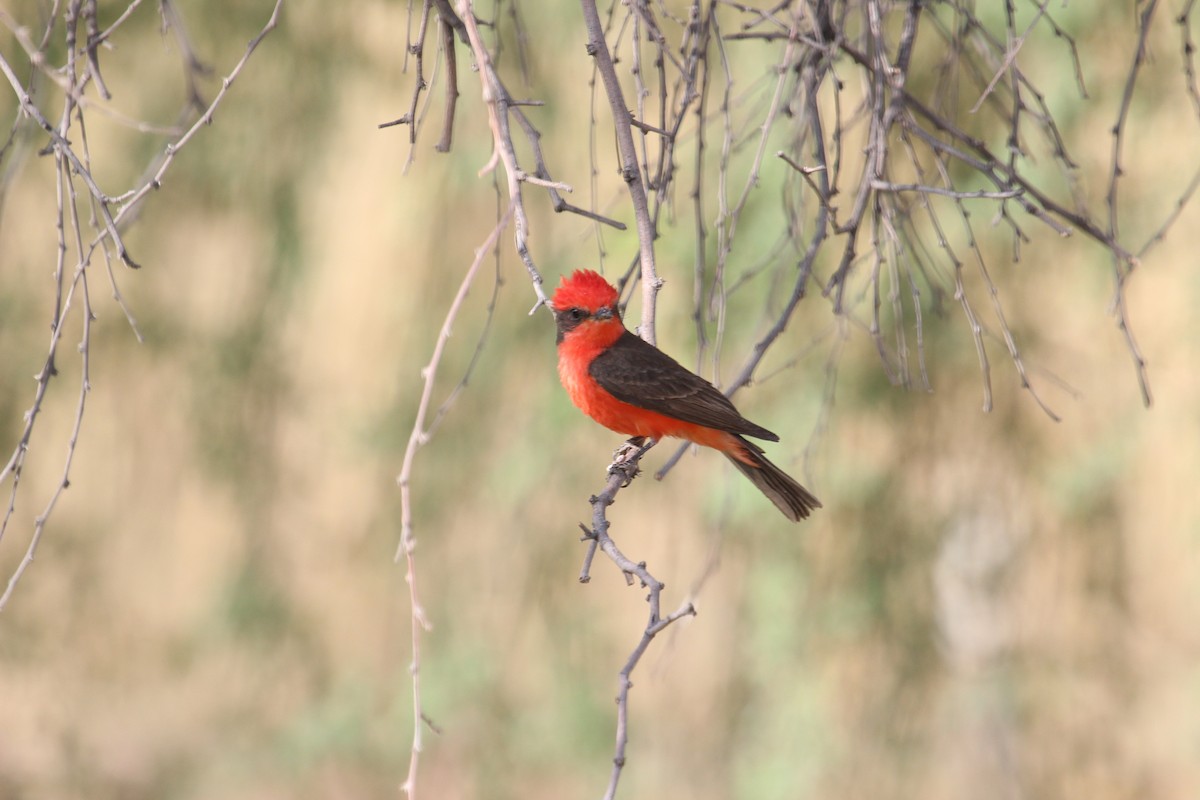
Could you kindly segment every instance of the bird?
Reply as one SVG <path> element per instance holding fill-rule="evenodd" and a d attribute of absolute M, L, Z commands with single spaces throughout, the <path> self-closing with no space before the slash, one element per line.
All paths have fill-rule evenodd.
<path fill-rule="evenodd" d="M 823 505 L 812 493 L 765 457 L 763 449 L 745 437 L 777 442 L 778 435 L 746 419 L 720 390 L 626 328 L 620 316 L 618 291 L 594 270 L 580 269 L 563 278 L 549 303 L 555 319 L 559 377 L 572 403 L 598 423 L 639 443 L 646 439 L 679 438 L 720 451 L 791 521 L 798 522 Z"/>

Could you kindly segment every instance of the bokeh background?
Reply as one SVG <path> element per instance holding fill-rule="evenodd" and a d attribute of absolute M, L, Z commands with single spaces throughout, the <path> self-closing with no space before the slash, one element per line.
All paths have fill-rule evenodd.
<path fill-rule="evenodd" d="M 492 178 L 477 174 L 492 152 L 476 76 L 460 53 L 462 99 L 453 153 L 434 153 L 439 100 L 410 165 L 407 128 L 376 129 L 408 109 L 412 77 L 404 68 L 405 3 L 292 3 L 207 128 L 181 156 L 126 238 L 144 269 L 116 273 L 145 339 L 138 344 L 97 270 L 89 402 L 71 478 L 33 565 L 0 620 L 0 798 L 393 797 L 407 770 L 411 725 L 409 615 L 403 569 L 392 562 L 399 535 L 398 473 L 430 351 L 460 278 L 497 216 Z M 1143 409 L 1132 364 L 1110 314 L 1111 262 L 1098 246 L 1040 229 L 1014 265 L 1002 230 L 989 242 L 1004 305 L 1039 389 L 1063 419 L 1053 423 L 1023 389 L 999 341 L 990 341 L 995 409 L 985 415 L 975 347 L 953 301 L 924 320 L 932 392 L 891 387 L 868 334 L 855 325 L 841 345 L 828 303 L 810 297 L 740 406 L 783 438 L 769 453 L 813 488 L 826 507 L 800 528 L 787 523 L 717 456 L 686 457 L 665 482 L 638 479 L 610 512 L 615 537 L 666 582 L 665 606 L 692 596 L 700 613 L 660 636 L 636 673 L 623 797 L 756 798 L 1193 798 L 1200 794 L 1200 468 L 1198 218 L 1191 208 L 1129 283 L 1128 306 L 1150 368 L 1155 405 Z M 616 673 L 645 626 L 644 594 L 598 559 L 590 585 L 579 585 L 579 529 L 617 438 L 582 418 L 558 387 L 550 316 L 526 314 L 534 298 L 506 233 L 464 306 L 437 380 L 437 402 L 457 385 L 495 308 L 472 379 L 418 458 L 413 483 L 421 590 L 433 630 L 422 639 L 425 707 L 442 732 L 426 736 L 420 796 L 431 798 L 595 798 L 611 768 Z M 44 356 L 53 297 L 53 163 L 29 151 L 11 161 L 0 229 L 0 445 L 13 447 Z M 1198 163 L 1195 113 L 1182 90 L 1178 26 L 1157 25 L 1130 131 L 1122 233 L 1140 243 L 1170 210 Z M 1062 47 L 1027 51 L 1063 120 L 1092 210 L 1102 208 L 1113 117 L 1133 51 L 1132 8 L 1069 6 L 1058 18 L 1078 40 L 1090 98 L 1079 99 Z M 576 9 L 547 14 L 525 7 L 529 85 L 550 166 L 587 206 L 590 65 Z M 172 122 L 184 86 L 177 45 L 147 8 L 103 61 L 116 106 L 135 117 Z M 0 562 L 8 578 L 60 473 L 78 392 L 77 320 L 34 439 Z M 694 358 L 690 278 L 694 237 L 684 215 L 660 240 L 660 345 L 686 362 Z M 178 3 L 199 55 L 223 75 L 270 13 L 270 3 Z M 600 260 L 594 227 L 527 191 L 534 254 L 548 279 Z M 129 186 L 160 142 L 94 116 L 88 140 L 103 185 Z M 613 175 L 606 109 L 599 107 L 600 211 L 632 220 Z M 725 377 L 767 322 L 750 303 L 729 324 Z M 620 271 L 637 250 L 632 235 L 604 234 L 605 270 Z M 753 47 L 730 52 L 749 87 L 777 56 Z M 767 164 L 755 204 L 778 204 L 779 164 Z M 15 2 L 12 17 L 36 20 L 40 3 Z M 3 32 L 0 48 L 16 64 L 16 43 Z M 749 243 L 736 268 L 763 255 Z"/>

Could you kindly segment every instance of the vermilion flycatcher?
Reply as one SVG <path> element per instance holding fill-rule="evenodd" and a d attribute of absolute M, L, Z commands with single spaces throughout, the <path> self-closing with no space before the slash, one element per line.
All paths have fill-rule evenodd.
<path fill-rule="evenodd" d="M 563 279 L 551 302 L 557 325 L 558 370 L 562 382 L 574 404 L 599 423 L 623 435 L 658 440 L 669 435 L 719 450 L 793 522 L 805 518 L 822 504 L 800 484 L 764 457 L 762 449 L 743 436 L 778 442 L 779 436 L 745 419 L 719 390 L 650 344 L 626 330 L 619 315 L 617 290 L 595 271 L 581 270 Z"/>

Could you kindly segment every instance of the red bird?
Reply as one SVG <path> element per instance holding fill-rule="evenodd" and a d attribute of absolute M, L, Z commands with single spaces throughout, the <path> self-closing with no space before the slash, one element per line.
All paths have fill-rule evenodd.
<path fill-rule="evenodd" d="M 658 440 L 669 435 L 722 451 L 730 461 L 792 521 L 800 521 L 822 505 L 808 490 L 764 457 L 762 448 L 743 437 L 748 436 L 778 442 L 779 436 L 745 419 L 722 392 L 650 344 L 629 332 L 620 319 L 617 290 L 595 271 L 581 270 L 564 279 L 550 302 L 557 326 L 558 371 L 562 382 L 575 406 L 601 424 L 621 434 Z"/>

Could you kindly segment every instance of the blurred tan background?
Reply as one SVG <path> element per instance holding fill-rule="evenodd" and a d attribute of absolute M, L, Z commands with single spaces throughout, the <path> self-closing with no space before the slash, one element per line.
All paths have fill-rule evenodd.
<path fill-rule="evenodd" d="M 408 128 L 375 129 L 407 110 L 413 76 L 402 74 L 405 4 L 360 0 L 346 4 L 295 3 L 255 55 L 208 129 L 185 150 L 126 238 L 143 269 L 116 273 L 146 341 L 138 345 L 96 268 L 90 396 L 73 471 L 34 563 L 0 619 L 0 798 L 302 798 L 395 796 L 407 769 L 411 711 L 407 587 L 392 558 L 399 536 L 398 473 L 430 351 L 459 279 L 496 218 L 491 178 L 476 176 L 492 152 L 475 75 L 460 52 L 461 103 L 453 153 L 434 153 L 440 96 L 406 175 Z M 1038 388 L 1063 419 L 1054 424 L 1023 391 L 1001 343 L 989 341 L 996 409 L 985 415 L 974 347 L 954 301 L 925 320 L 932 393 L 890 387 L 866 332 L 855 329 L 844 347 L 832 406 L 825 395 L 833 316 L 821 297 L 806 298 L 760 383 L 739 396 L 742 410 L 783 437 L 770 456 L 812 486 L 826 509 L 793 528 L 717 456 L 686 457 L 664 483 L 639 478 L 609 513 L 619 542 L 666 583 L 665 606 L 694 593 L 699 613 L 657 639 L 636 675 L 623 798 L 1193 798 L 1200 795 L 1200 405 L 1196 210 L 1192 207 L 1129 285 L 1130 313 L 1149 363 L 1155 406 L 1143 409 L 1129 355 L 1110 315 L 1111 265 L 1098 246 L 1040 229 L 1014 265 L 998 233 L 992 271 Z M 420 783 L 422 798 L 586 798 L 600 795 L 611 764 L 616 673 L 644 627 L 644 597 L 598 558 L 591 585 L 578 585 L 578 528 L 617 440 L 572 409 L 557 382 L 550 316 L 526 316 L 534 296 L 504 234 L 494 319 L 473 378 L 417 462 L 413 485 L 423 599 L 435 629 L 422 640 L 426 708 L 443 733 L 427 736 Z M 53 291 L 53 166 L 29 153 L 6 193 L 0 228 L 0 448 L 8 458 L 44 357 Z M 1179 89 L 1178 30 L 1160 23 L 1143 79 L 1150 87 L 1135 108 L 1122 194 L 1129 242 L 1142 242 L 1172 207 L 1197 163 L 1196 120 Z M 550 167 L 587 206 L 588 62 L 576 9 L 541 15 L 528 6 L 530 95 L 555 102 L 529 112 L 542 129 Z M 1068 74 L 1046 80 L 1060 101 L 1089 202 L 1102 209 L 1112 117 L 1132 51 L 1129 10 L 1104 16 L 1070 6 L 1059 19 L 1077 35 L 1092 99 L 1078 101 Z M 61 469 L 78 390 L 77 321 L 33 440 L 13 522 L 0 546 L 0 577 L 12 574 Z M 176 47 L 148 12 L 103 62 L 118 107 L 133 116 L 170 122 L 183 86 Z M 661 243 L 660 346 L 690 364 L 692 233 L 684 211 Z M 269 14 L 269 3 L 179 4 L 199 54 L 224 75 Z M 534 255 L 548 279 L 599 260 L 592 224 L 552 212 L 543 194 L 527 190 Z M 94 117 L 88 139 L 104 186 L 127 187 L 159 142 Z M 495 264 L 486 264 L 451 338 L 434 399 L 446 397 L 471 359 L 496 282 Z M 601 212 L 633 221 L 613 179 L 606 108 L 597 134 Z M 726 378 L 765 321 L 752 317 L 729 332 Z M 622 270 L 637 247 L 631 234 L 604 233 L 607 271 Z M 760 204 L 777 204 L 777 165 L 767 165 Z M 747 86 L 771 58 L 744 47 Z M 1061 51 L 1028 56 L 1062 68 Z"/>

